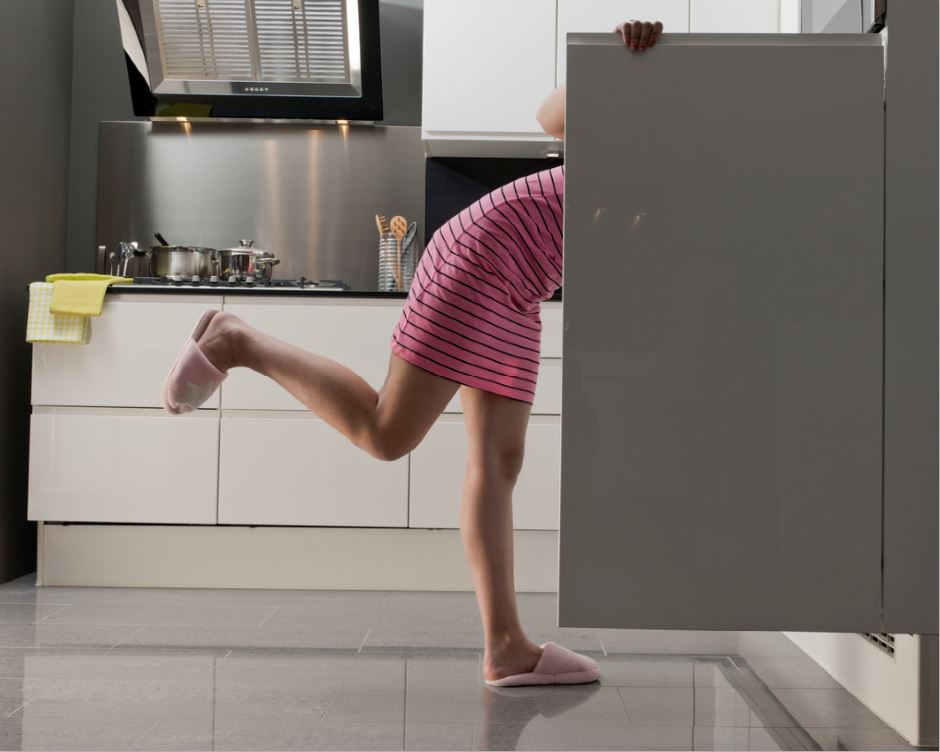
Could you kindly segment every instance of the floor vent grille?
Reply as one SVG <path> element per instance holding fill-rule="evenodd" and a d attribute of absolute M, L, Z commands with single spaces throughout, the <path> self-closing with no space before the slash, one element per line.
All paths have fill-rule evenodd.
<path fill-rule="evenodd" d="M 885 633 L 875 633 L 867 632 L 860 635 L 887 654 L 893 657 L 895 652 L 894 646 L 895 638 L 893 634 Z"/>

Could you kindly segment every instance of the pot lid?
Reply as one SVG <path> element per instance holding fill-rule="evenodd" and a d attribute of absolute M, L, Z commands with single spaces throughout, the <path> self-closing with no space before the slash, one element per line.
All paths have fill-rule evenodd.
<path fill-rule="evenodd" d="M 240 239 L 238 247 L 222 249 L 223 251 L 233 253 L 240 253 L 264 256 L 273 256 L 274 254 L 268 251 L 256 248 L 253 245 L 254 241 L 250 239 Z"/>

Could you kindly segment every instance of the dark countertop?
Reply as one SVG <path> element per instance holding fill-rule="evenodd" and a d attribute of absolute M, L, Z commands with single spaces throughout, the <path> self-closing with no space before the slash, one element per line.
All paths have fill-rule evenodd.
<path fill-rule="evenodd" d="M 372 290 L 339 290 L 333 289 L 315 290 L 291 288 L 251 288 L 222 286 L 214 287 L 179 285 L 157 285 L 113 284 L 107 287 L 107 294 L 167 294 L 247 296 L 288 297 L 334 297 L 384 299 L 406 299 L 408 292 L 384 292 Z M 560 288 L 548 301 L 562 301 L 562 292 Z"/>

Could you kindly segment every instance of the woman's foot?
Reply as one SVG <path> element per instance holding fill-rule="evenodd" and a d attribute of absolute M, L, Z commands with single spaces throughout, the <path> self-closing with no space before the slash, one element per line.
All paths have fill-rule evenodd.
<path fill-rule="evenodd" d="M 247 329 L 247 325 L 235 314 L 223 310 L 214 315 L 198 341 L 198 346 L 212 365 L 219 370 L 224 372 L 235 366 L 239 365 L 240 344 Z"/>
<path fill-rule="evenodd" d="M 487 681 L 494 681 L 515 674 L 532 672 L 537 664 L 543 652 L 542 648 L 523 637 L 504 644 L 485 649 L 483 659 L 483 678 Z"/>

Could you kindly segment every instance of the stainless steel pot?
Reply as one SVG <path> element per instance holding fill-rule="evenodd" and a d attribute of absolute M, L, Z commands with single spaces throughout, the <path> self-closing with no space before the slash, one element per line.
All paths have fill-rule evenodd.
<path fill-rule="evenodd" d="M 219 274 L 223 280 L 233 276 L 241 280 L 251 276 L 256 280 L 262 280 L 271 281 L 273 274 L 273 267 L 281 261 L 270 253 L 260 249 L 253 248 L 253 240 L 241 239 L 239 247 L 219 250 L 217 253 Z"/>
<path fill-rule="evenodd" d="M 218 251 L 213 248 L 181 246 L 155 246 L 151 249 L 151 266 L 152 276 L 166 277 L 171 275 L 208 277 L 218 273 Z"/>

